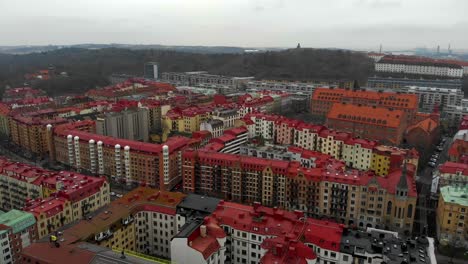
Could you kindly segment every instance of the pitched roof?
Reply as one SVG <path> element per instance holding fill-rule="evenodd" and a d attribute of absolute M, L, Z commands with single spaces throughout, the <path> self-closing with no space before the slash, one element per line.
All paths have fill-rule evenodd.
<path fill-rule="evenodd" d="M 370 124 L 374 126 L 381 126 L 385 127 L 398 128 L 402 123 L 404 115 L 403 111 L 399 110 L 391 110 L 387 108 L 379 107 L 359 106 L 361 105 L 335 103 L 331 108 L 327 116 L 327 119 L 341 120 L 356 123 Z"/>

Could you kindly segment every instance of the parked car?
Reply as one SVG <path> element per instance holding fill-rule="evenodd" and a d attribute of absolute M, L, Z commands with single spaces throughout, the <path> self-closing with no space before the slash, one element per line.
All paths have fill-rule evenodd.
<path fill-rule="evenodd" d="M 115 196 L 117 194 L 114 192 L 110 192 L 111 197 L 112 196 Z"/>
<path fill-rule="evenodd" d="M 429 162 L 428 165 L 429 166 L 433 168 L 436 166 L 436 163 L 432 162 Z"/>
<path fill-rule="evenodd" d="M 116 197 L 121 198 L 124 196 L 121 194 L 116 194 Z"/>
<path fill-rule="evenodd" d="M 436 163 L 437 161 L 437 159 L 433 158 L 432 159 L 431 157 L 430 162 Z"/>

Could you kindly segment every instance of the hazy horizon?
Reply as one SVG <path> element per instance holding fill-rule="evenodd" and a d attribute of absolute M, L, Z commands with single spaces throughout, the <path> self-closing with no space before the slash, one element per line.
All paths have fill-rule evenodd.
<path fill-rule="evenodd" d="M 468 19 L 464 13 L 468 10 L 468 0 L 331 0 L 327 1 L 309 0 L 194 0 L 138 0 L 134 1 L 114 0 L 101 0 L 61 1 L 51 0 L 35 1 L 0 1 L 0 8 L 5 11 L 0 18 L 1 46 L 36 45 L 107 44 L 205 46 L 262 47 L 294 47 L 298 42 L 303 47 L 378 50 L 380 43 L 385 50 L 422 47 L 434 49 L 439 45 L 445 51 L 450 43 L 453 50 L 468 49 L 468 36 L 465 32 L 468 27 Z"/>

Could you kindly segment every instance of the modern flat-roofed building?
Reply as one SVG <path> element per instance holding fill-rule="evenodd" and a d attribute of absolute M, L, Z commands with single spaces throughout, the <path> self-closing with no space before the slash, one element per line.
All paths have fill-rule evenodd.
<path fill-rule="evenodd" d="M 97 118 L 96 123 L 96 133 L 100 135 L 109 136 L 117 138 L 127 139 L 131 140 L 147 142 L 149 138 L 149 132 L 148 109 L 144 108 L 134 108 L 132 109 L 126 109 L 116 112 L 107 113 Z"/>
<path fill-rule="evenodd" d="M 444 112 L 445 108 L 450 105 L 460 106 L 464 97 L 464 92 L 459 89 L 439 88 L 431 87 L 407 86 L 395 90 L 397 91 L 409 94 L 416 94 L 418 97 L 419 107 L 419 111 L 429 113 L 433 112 L 436 106 L 441 112 Z"/>
<path fill-rule="evenodd" d="M 386 77 L 382 77 L 374 76 L 368 78 L 367 83 L 368 88 L 391 89 L 399 89 L 408 86 L 434 87 L 439 88 L 455 89 L 462 90 L 462 81 L 459 79 L 414 79 L 404 78 Z"/>
<path fill-rule="evenodd" d="M 146 62 L 144 66 L 144 78 L 149 79 L 156 80 L 159 78 L 159 74 L 158 63 L 156 62 Z"/>

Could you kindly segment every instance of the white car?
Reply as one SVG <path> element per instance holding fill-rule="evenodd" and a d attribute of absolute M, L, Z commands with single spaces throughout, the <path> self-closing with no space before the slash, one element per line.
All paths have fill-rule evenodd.
<path fill-rule="evenodd" d="M 428 165 L 429 166 L 433 168 L 436 166 L 436 163 L 432 162 L 429 162 Z"/>
<path fill-rule="evenodd" d="M 124 196 L 121 194 L 116 194 L 116 197 L 121 198 Z"/>
<path fill-rule="evenodd" d="M 112 196 L 115 196 L 117 194 L 114 192 L 110 192 L 111 197 Z"/>

